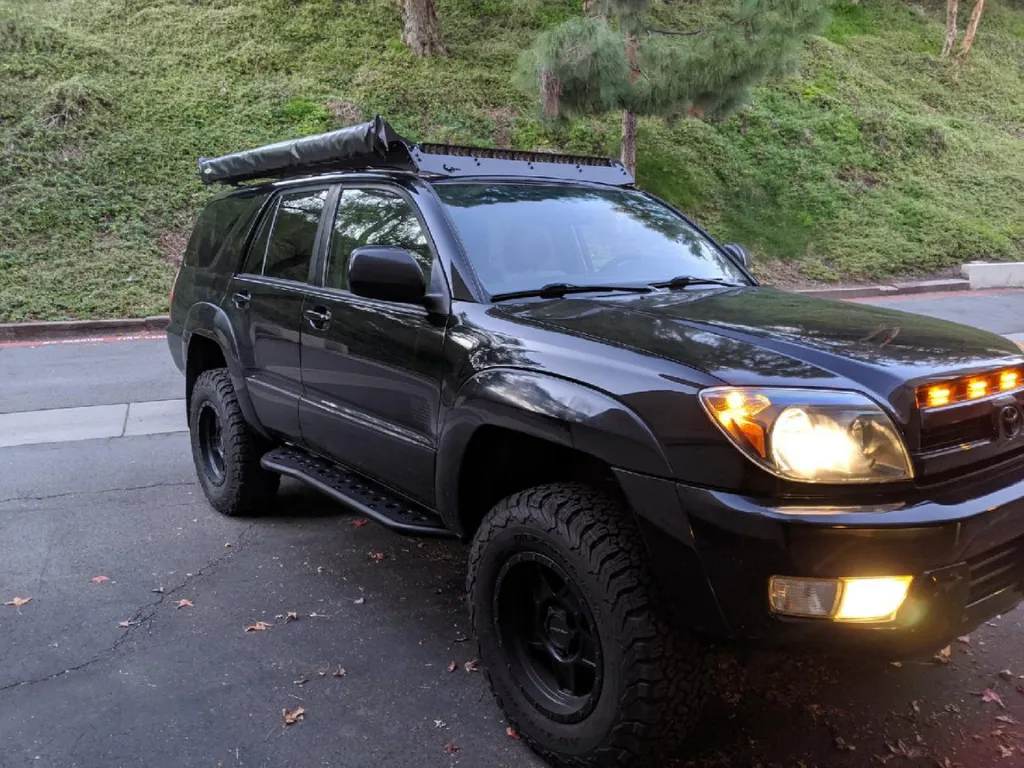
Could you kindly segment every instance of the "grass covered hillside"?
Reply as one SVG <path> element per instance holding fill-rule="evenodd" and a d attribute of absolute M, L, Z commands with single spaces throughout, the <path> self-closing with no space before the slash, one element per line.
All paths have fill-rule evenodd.
<path fill-rule="evenodd" d="M 0 0 L 0 320 L 147 315 L 164 312 L 174 267 L 197 209 L 209 193 L 197 180 L 196 158 L 325 130 L 381 112 L 411 138 L 608 154 L 617 154 L 618 116 L 546 128 L 532 101 L 510 85 L 516 58 L 540 29 L 580 13 L 581 0 L 438 0 L 447 58 L 417 59 L 402 46 L 398 0 Z M 638 182 L 693 213 L 718 236 L 749 244 L 764 279 L 830 281 L 935 273 L 969 259 L 1024 259 L 1024 7 L 1011 0 L 988 0 L 972 54 L 961 68 L 937 56 L 943 37 L 944 3 L 891 0 L 838 0 L 827 28 L 807 45 L 798 72 L 756 91 L 750 105 L 724 123 L 640 121 Z M 661 0 L 654 27 L 693 28 L 708 11 L 700 1 Z"/>

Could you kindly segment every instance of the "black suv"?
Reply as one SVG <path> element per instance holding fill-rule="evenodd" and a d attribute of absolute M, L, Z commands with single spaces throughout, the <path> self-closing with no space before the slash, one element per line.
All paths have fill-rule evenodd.
<path fill-rule="evenodd" d="M 708 643 L 715 639 L 849 648 L 894 656 L 929 652 L 1021 601 L 1024 584 L 1024 355 L 1002 337 L 933 319 L 786 293 L 758 285 L 739 246 L 721 246 L 677 210 L 635 187 L 621 164 L 604 159 L 408 143 L 379 118 L 369 124 L 200 162 L 203 181 L 237 184 L 212 199 L 198 221 L 174 289 L 168 341 L 185 383 L 195 467 L 210 503 L 225 515 L 247 514 L 270 504 L 281 474 L 296 478 L 398 532 L 470 540 L 467 604 L 491 686 L 509 719 L 533 748 L 558 764 L 654 765 L 684 739 L 699 713 Z"/>

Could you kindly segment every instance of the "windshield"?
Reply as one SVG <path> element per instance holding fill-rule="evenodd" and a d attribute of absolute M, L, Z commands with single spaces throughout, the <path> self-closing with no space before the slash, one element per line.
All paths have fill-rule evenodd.
<path fill-rule="evenodd" d="M 531 290 L 553 283 L 584 285 L 647 284 L 667 281 L 680 275 L 749 284 L 740 269 L 711 242 L 671 209 L 637 191 L 550 184 L 498 184 L 438 184 L 434 187 L 449 211 L 470 261 L 488 292 L 494 294 Z"/>

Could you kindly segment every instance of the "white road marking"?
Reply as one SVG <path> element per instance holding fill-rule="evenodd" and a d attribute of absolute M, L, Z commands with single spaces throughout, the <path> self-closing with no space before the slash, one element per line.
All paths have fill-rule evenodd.
<path fill-rule="evenodd" d="M 183 399 L 135 403 L 43 410 L 0 414 L 0 447 L 85 440 L 187 431 Z"/>

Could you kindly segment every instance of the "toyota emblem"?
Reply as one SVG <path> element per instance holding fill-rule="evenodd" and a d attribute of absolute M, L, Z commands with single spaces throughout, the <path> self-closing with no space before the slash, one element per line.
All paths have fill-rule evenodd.
<path fill-rule="evenodd" d="M 1000 413 L 1000 420 L 1003 432 L 1007 438 L 1014 438 L 1020 434 L 1024 425 L 1024 419 L 1019 408 L 1014 405 L 1008 405 L 1003 407 Z"/>

